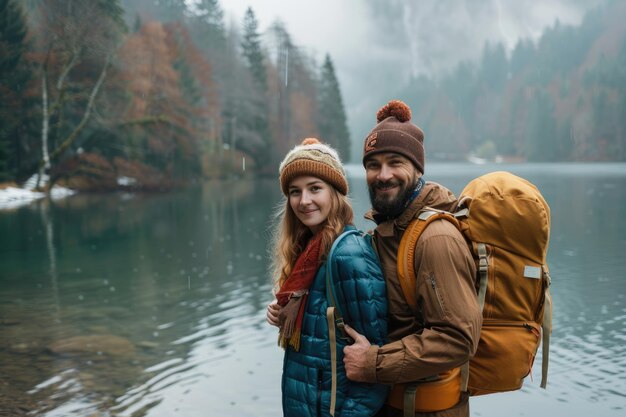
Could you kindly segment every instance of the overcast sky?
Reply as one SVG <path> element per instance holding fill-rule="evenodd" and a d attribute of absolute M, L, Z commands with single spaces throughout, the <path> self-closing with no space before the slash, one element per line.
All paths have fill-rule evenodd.
<path fill-rule="evenodd" d="M 420 74 L 435 75 L 452 68 L 460 61 L 479 58 L 485 41 L 502 42 L 510 52 L 520 37 L 538 39 L 544 28 L 553 25 L 556 19 L 565 24 L 579 24 L 585 11 L 604 0 L 556 0 L 546 1 L 524 0 L 363 0 L 223 0 L 221 4 L 225 11 L 227 20 L 240 24 L 247 6 L 252 6 L 263 31 L 278 18 L 284 22 L 295 44 L 306 49 L 320 62 L 327 52 L 332 56 L 341 86 L 353 143 L 358 143 L 373 126 L 376 110 L 395 94 L 412 77 Z"/>

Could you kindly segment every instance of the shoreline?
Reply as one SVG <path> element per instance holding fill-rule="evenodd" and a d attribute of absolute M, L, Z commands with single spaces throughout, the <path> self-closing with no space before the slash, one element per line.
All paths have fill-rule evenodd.
<path fill-rule="evenodd" d="M 11 185 L 1 188 L 0 189 L 0 211 L 16 209 L 30 204 L 47 196 L 46 192 L 40 192 L 26 189 Z M 76 194 L 77 191 L 67 188 L 59 186 L 54 186 L 50 192 L 50 198 L 57 200 Z"/>

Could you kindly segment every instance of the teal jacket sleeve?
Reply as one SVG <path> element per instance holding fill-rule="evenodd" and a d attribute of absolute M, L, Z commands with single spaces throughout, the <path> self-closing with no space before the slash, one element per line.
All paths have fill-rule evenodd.
<path fill-rule="evenodd" d="M 368 239 L 360 234 L 346 236 L 340 243 L 331 260 L 336 298 L 344 317 L 345 322 L 367 338 L 373 344 L 382 345 L 386 342 L 387 330 L 387 307 L 386 286 L 378 259 Z M 343 351 L 344 341 L 340 341 L 338 348 L 338 389 L 343 389 L 345 393 L 342 404 L 338 404 L 339 416 L 364 416 L 373 415 L 385 402 L 389 387 L 384 385 L 355 382 L 347 380 L 343 363 Z"/>

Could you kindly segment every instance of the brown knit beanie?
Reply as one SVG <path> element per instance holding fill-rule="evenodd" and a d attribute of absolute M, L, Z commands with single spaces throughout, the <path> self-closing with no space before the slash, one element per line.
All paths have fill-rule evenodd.
<path fill-rule="evenodd" d="M 393 100 L 377 111 L 377 124 L 364 141 L 363 162 L 364 166 L 367 158 L 374 154 L 385 152 L 394 152 L 402 155 L 409 159 L 423 175 L 424 171 L 424 145 L 423 147 L 424 133 L 420 128 L 411 122 L 411 110 L 404 102 L 397 100 Z"/>
<path fill-rule="evenodd" d="M 288 190 L 289 184 L 295 177 L 310 175 L 321 179 L 335 187 L 342 195 L 347 195 L 348 191 L 348 184 L 345 172 L 339 157 L 336 151 L 328 145 L 321 143 L 318 139 L 312 138 L 307 138 L 299 145 L 295 147 L 289 152 L 281 163 L 279 169 L 279 175 L 281 187 L 284 194 L 288 196 Z"/>

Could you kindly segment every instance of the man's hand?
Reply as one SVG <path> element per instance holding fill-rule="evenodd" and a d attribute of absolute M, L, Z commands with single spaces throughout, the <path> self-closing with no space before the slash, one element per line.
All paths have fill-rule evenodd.
<path fill-rule="evenodd" d="M 266 319 L 269 324 L 274 326 L 279 327 L 279 313 L 282 307 L 278 304 L 276 299 L 274 299 L 267 307 Z"/>
<path fill-rule="evenodd" d="M 343 350 L 344 354 L 343 360 L 345 365 L 346 374 L 348 378 L 353 381 L 363 382 L 367 382 L 365 378 L 366 373 L 365 369 L 366 361 L 366 354 L 371 345 L 367 338 L 356 331 L 347 325 L 345 325 L 345 331 L 355 342 L 351 345 L 345 346 Z"/>

